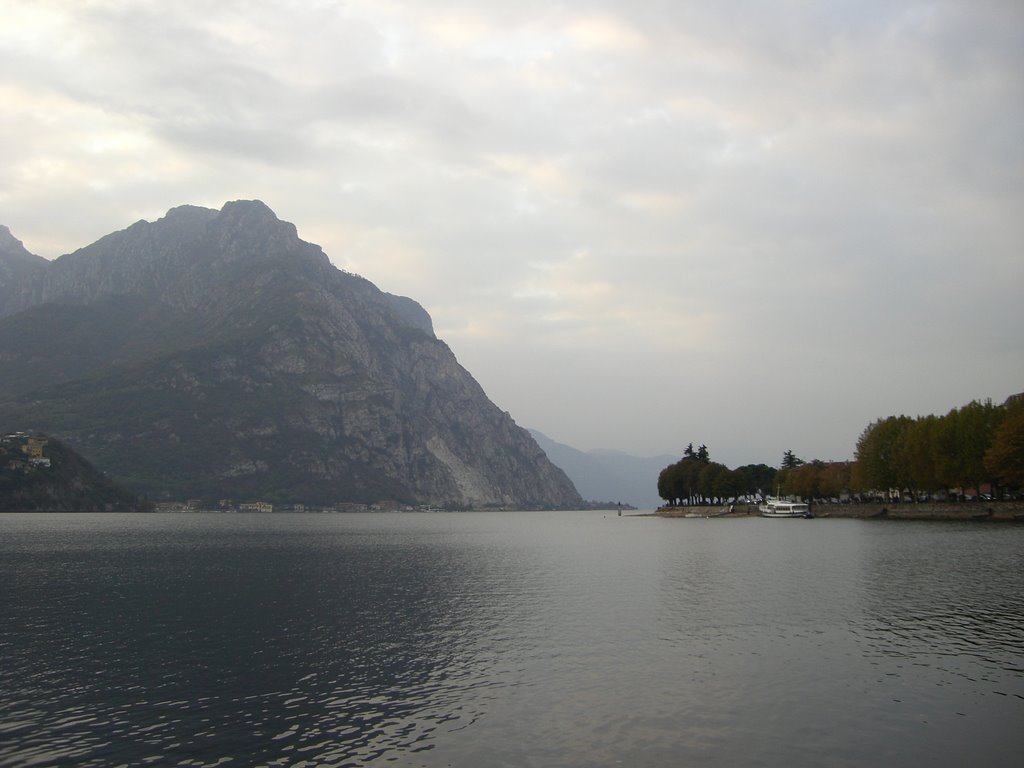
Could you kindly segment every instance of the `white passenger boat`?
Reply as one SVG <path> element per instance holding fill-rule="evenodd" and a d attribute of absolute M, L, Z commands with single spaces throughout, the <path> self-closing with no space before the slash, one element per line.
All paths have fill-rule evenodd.
<path fill-rule="evenodd" d="M 801 502 L 794 502 L 786 500 L 774 498 L 770 498 L 758 507 L 762 517 L 775 518 L 809 518 L 813 517 L 809 505 Z"/>

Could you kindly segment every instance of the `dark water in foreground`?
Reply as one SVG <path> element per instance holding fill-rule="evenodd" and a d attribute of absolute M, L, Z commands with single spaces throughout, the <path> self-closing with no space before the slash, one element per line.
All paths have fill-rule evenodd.
<path fill-rule="evenodd" d="M 586 513 L 467 513 L 434 515 L 8 515 L 0 516 L 0 765 L 111 765 L 684 766 L 1020 765 L 1024 760 L 1024 526 L 825 520 L 667 520 Z"/>

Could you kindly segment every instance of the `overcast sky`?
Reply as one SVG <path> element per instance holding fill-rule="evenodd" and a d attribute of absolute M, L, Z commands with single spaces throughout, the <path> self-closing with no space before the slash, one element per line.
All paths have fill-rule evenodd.
<path fill-rule="evenodd" d="M 230 199 L 260 198 L 343 268 L 424 304 L 443 338 L 496 404 L 524 425 L 581 449 L 618 448 L 638 455 L 675 454 L 693 440 L 729 466 L 762 461 L 776 466 L 787 448 L 804 458 L 851 459 L 859 432 L 878 416 L 942 413 L 973 400 L 1024 392 L 1024 4 L 1020 0 L 688 2 L 684 0 L 607 0 L 603 2 L 179 0 L 173 2 L 0 0 L 0 220 L 33 252 L 52 258 L 185 202 L 217 208 Z"/>

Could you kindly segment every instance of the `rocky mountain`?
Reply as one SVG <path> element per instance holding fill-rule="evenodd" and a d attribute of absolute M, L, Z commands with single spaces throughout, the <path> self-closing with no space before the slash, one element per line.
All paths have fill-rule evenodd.
<path fill-rule="evenodd" d="M 552 464 L 530 435 L 494 405 L 433 331 L 428 313 L 413 300 L 384 293 L 365 279 L 336 269 L 318 246 L 300 240 L 293 225 L 282 221 L 260 201 L 236 201 L 218 211 L 183 205 L 154 223 L 142 221 L 50 263 L 8 247 L 0 248 L 0 274 L 10 275 L 0 300 L 0 426 L 48 433 L 65 440 L 130 489 L 154 499 L 197 497 L 317 503 L 394 501 L 469 506 L 572 507 L 581 499 L 564 473 Z"/>
<path fill-rule="evenodd" d="M 529 431 L 553 462 L 564 470 L 584 498 L 591 501 L 629 504 L 640 509 L 655 509 L 663 503 L 657 493 L 657 479 L 661 470 L 679 459 L 668 455 L 649 457 L 638 457 L 614 450 L 597 450 L 585 452 L 558 442 L 535 430 Z"/>

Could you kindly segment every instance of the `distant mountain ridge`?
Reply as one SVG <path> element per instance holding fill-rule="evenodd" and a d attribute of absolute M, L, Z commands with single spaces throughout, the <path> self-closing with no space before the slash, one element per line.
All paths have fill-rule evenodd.
<path fill-rule="evenodd" d="M 668 455 L 649 457 L 638 457 L 614 450 L 596 450 L 585 452 L 553 440 L 535 429 L 530 429 L 531 434 L 552 461 L 564 470 L 584 498 L 591 501 L 629 504 L 641 509 L 655 509 L 663 503 L 657 492 L 657 478 L 661 470 L 679 458 Z"/>
<path fill-rule="evenodd" d="M 44 432 L 62 438 L 129 488 L 152 499 L 198 497 L 317 503 L 394 501 L 462 506 L 572 507 L 580 502 L 579 493 L 526 432 L 493 404 L 434 331 L 428 313 L 413 300 L 384 293 L 366 279 L 336 269 L 319 246 L 300 240 L 293 224 L 281 221 L 262 201 L 234 201 L 217 210 L 182 205 L 155 222 L 140 222 L 52 262 L 31 255 L 5 228 L 0 237 L 0 422 L 5 428 Z"/>

